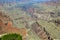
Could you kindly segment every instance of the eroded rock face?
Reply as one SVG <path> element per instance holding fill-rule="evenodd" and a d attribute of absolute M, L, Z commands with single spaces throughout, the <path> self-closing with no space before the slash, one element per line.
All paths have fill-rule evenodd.
<path fill-rule="evenodd" d="M 0 34 L 9 33 L 15 33 L 20 34 L 24 37 L 23 38 L 25 37 L 27 33 L 25 28 L 21 28 L 13 27 L 12 21 L 10 21 L 10 19 L 7 15 L 3 15 L 3 13 L 0 13 L 1 14 L 0 17 Z"/>
<path fill-rule="evenodd" d="M 5 33 L 4 29 L 6 25 L 5 26 L 6 22 L 7 22 L 11 19 L 6 15 L 4 14 L 6 13 L 0 12 L 0 34 L 1 34 Z"/>
<path fill-rule="evenodd" d="M 49 33 L 44 29 L 46 28 L 44 28 L 37 22 L 33 23 L 31 26 L 31 31 L 32 29 L 34 33 L 35 32 L 38 36 L 40 38 L 43 40 L 54 40 L 50 37 Z"/>
<path fill-rule="evenodd" d="M 7 21 L 11 21 L 10 17 L 6 14 L 4 12 L 0 12 L 0 21 L 3 21 L 5 24 Z"/>

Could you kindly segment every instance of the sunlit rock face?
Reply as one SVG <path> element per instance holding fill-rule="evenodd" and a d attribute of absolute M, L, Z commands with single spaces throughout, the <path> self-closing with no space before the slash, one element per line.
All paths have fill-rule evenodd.
<path fill-rule="evenodd" d="M 9 18 L 7 19 L 6 17 L 8 16 L 4 14 L 5 13 L 0 12 L 0 36 L 1 34 L 10 33 L 14 33 L 21 34 L 23 36 L 23 40 L 26 38 L 26 33 L 27 35 L 26 28 L 21 28 L 13 27 L 13 25 L 12 20 L 11 22 Z M 8 21 L 8 19 L 9 19 L 9 20 Z M 6 21 L 8 22 L 5 22 Z"/>
<path fill-rule="evenodd" d="M 59 31 L 58 31 L 59 29 L 57 28 L 57 29 L 55 29 L 55 26 L 53 22 L 50 23 L 48 23 L 49 20 L 53 20 L 54 17 L 51 17 L 54 16 L 54 14 L 51 16 L 50 12 L 56 13 L 55 12 L 57 12 L 59 16 L 60 13 L 57 12 L 58 11 L 60 12 L 59 10 L 60 10 L 60 6 L 59 6 L 60 4 L 59 0 L 9 0 L 7 1 L 7 0 L 0 0 L 0 9 L 1 11 L 4 11 L 3 13 L 2 12 L 0 12 L 0 18 L 1 20 L 0 20 L 0 34 L 4 34 L 4 33 L 17 33 L 23 35 L 25 37 L 26 36 L 27 32 L 26 32 L 27 30 L 26 30 L 26 27 L 28 30 L 29 31 L 29 34 L 27 38 L 28 40 L 38 40 L 38 37 L 36 37 L 37 35 L 34 34 L 34 32 L 31 31 L 30 29 L 32 24 L 35 22 L 38 21 L 39 23 L 42 27 L 46 27 L 46 30 L 52 35 L 53 38 L 56 37 L 58 38 L 59 35 Z M 36 23 L 33 28 L 35 32 L 36 31 L 38 34 L 39 30 L 35 30 L 40 28 L 37 28 Z M 56 10 L 56 6 L 59 6 L 59 8 L 57 8 L 57 10 Z M 36 26 L 36 28 L 34 29 L 34 27 Z M 5 14 L 4 12 L 6 12 Z M 53 30 L 53 31 L 50 31 Z M 33 36 L 35 36 L 33 37 Z M 53 37 L 53 36 L 55 36 Z M 30 37 L 28 38 L 28 37 Z M 40 38 L 39 39 L 40 40 Z M 58 30 L 57 29 L 58 29 Z M 45 32 L 44 32 L 45 33 Z M 55 33 L 54 32 L 55 32 Z M 42 34 L 42 33 L 41 33 Z M 40 36 L 40 35 L 39 35 Z M 60 38 L 60 37 L 59 37 Z"/>

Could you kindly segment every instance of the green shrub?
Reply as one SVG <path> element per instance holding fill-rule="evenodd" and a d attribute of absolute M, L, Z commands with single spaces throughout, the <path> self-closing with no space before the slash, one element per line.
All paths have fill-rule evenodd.
<path fill-rule="evenodd" d="M 18 34 L 8 34 L 3 36 L 2 35 L 1 40 L 22 40 L 22 36 Z"/>
<path fill-rule="evenodd" d="M 1 40 L 1 37 L 0 39 Z"/>

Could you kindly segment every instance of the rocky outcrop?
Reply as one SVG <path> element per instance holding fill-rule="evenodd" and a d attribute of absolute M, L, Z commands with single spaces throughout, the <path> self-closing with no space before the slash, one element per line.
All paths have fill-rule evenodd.
<path fill-rule="evenodd" d="M 6 33 L 14 33 L 21 34 L 22 35 L 24 40 L 25 40 L 27 32 L 26 33 L 26 28 L 21 28 L 13 27 L 12 21 L 8 20 L 10 18 L 5 18 L 7 17 L 2 15 L 4 14 L 1 13 L 0 20 L 0 35 Z M 6 23 L 4 22 L 7 21 Z"/>
<path fill-rule="evenodd" d="M 40 38 L 43 40 L 54 40 L 50 37 L 49 33 L 45 30 L 46 29 L 41 27 L 43 26 L 40 25 L 36 22 L 31 25 L 31 27 L 32 25 L 31 30 L 33 30 L 33 32 L 35 32 L 39 37 Z"/>

